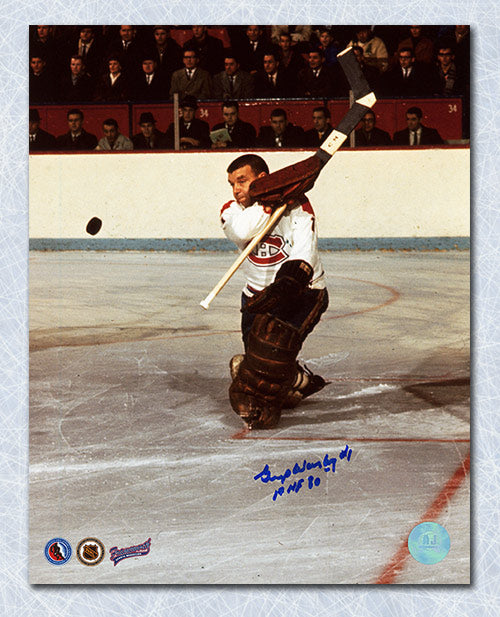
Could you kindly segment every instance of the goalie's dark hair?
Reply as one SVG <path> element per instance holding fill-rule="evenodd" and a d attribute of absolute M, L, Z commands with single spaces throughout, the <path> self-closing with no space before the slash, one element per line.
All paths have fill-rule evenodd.
<path fill-rule="evenodd" d="M 269 169 L 267 164 L 263 158 L 257 155 L 253 154 L 247 154 L 240 156 L 231 163 L 227 169 L 227 173 L 232 173 L 238 169 L 246 165 L 250 166 L 255 175 L 257 175 L 263 172 L 269 175 Z"/>

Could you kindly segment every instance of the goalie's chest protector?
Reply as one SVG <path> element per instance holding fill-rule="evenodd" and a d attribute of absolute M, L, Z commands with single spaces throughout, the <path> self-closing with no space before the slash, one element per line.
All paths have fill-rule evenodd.
<path fill-rule="evenodd" d="M 289 259 L 303 259 L 313 266 L 314 273 L 311 288 L 324 288 L 324 282 L 323 271 L 317 249 L 317 233 L 314 213 L 308 199 L 302 204 L 284 214 L 271 232 L 264 237 L 245 260 L 244 265 L 247 283 L 243 291 L 248 295 L 253 295 L 252 292 L 262 290 L 273 282 L 276 274 L 284 262 Z M 259 232 L 258 228 L 261 223 L 263 210 L 261 205 L 257 204 L 247 209 L 243 215 L 244 209 L 235 202 L 231 202 L 221 215 L 223 220 L 223 228 L 227 236 L 236 243 L 242 251 L 248 241 L 238 236 L 244 232 L 241 225 L 242 216 L 246 217 L 249 228 L 254 223 L 255 229 L 244 229 L 245 233 L 251 232 L 247 237 L 252 236 Z M 255 218 L 249 216 L 254 209 Z"/>

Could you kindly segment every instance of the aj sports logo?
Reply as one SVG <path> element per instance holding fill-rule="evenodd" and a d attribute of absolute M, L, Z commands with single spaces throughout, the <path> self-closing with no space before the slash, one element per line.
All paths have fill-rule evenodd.
<path fill-rule="evenodd" d="M 68 562 L 72 554 L 72 550 L 70 544 L 65 539 L 59 538 L 54 538 L 47 543 L 45 547 L 45 555 L 49 563 L 56 565 L 63 565 Z"/>
<path fill-rule="evenodd" d="M 255 265 L 261 267 L 278 264 L 284 261 L 288 258 L 288 254 L 284 248 L 285 244 L 284 237 L 277 235 L 266 235 L 247 258 Z"/>
<path fill-rule="evenodd" d="M 105 548 L 102 542 L 96 538 L 91 537 L 81 540 L 76 549 L 76 555 L 78 559 L 83 565 L 90 566 L 95 566 L 102 562 L 105 554 Z"/>
<path fill-rule="evenodd" d="M 151 538 L 148 538 L 148 540 L 142 544 L 119 549 L 116 547 L 112 547 L 110 550 L 110 560 L 114 562 L 114 567 L 118 563 L 123 560 L 131 557 L 135 557 L 147 555 L 150 551 L 151 542 Z"/>

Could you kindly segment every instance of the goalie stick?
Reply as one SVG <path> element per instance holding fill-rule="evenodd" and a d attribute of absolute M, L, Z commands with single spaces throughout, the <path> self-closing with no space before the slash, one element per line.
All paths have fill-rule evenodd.
<path fill-rule="evenodd" d="M 336 56 L 349 82 L 354 98 L 354 103 L 347 113 L 314 155 L 318 157 L 326 164 L 340 147 L 354 129 L 365 113 L 369 109 L 375 104 L 376 98 L 364 76 L 354 54 L 351 46 Z"/>
<path fill-rule="evenodd" d="M 306 192 L 312 188 L 315 180 L 324 166 L 341 146 L 366 112 L 375 104 L 376 98 L 364 76 L 351 46 L 336 56 L 347 78 L 354 97 L 354 103 L 347 113 L 314 155 L 296 164 L 286 167 L 252 183 L 250 193 L 254 198 L 259 198 L 259 186 L 265 183 L 266 191 L 270 192 L 270 185 L 284 192 L 288 189 L 287 201 L 274 210 L 265 228 L 251 240 L 232 265 L 212 290 L 200 304 L 206 311 L 212 301 L 225 285 L 264 236 L 268 234 L 286 210 L 288 200 L 293 197 L 293 191 L 297 183 L 297 178 L 303 181 L 299 183 L 302 188 L 304 180 L 308 180 L 307 188 L 301 192 Z"/>

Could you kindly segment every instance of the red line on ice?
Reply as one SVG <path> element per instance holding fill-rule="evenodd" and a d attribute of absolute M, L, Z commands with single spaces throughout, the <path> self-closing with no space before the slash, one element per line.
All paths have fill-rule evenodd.
<path fill-rule="evenodd" d="M 444 509 L 469 473 L 470 469 L 470 452 L 466 457 L 445 485 L 434 501 L 419 521 L 413 527 L 423 522 L 434 521 L 439 518 Z M 394 583 L 397 577 L 402 571 L 409 556 L 408 542 L 409 532 L 391 560 L 385 567 L 381 574 L 375 582 L 375 584 L 390 584 Z"/>

